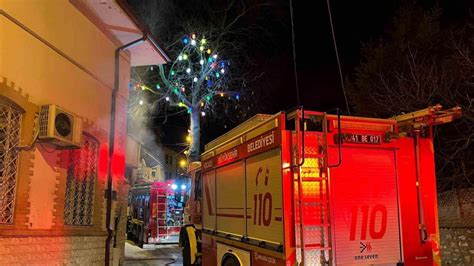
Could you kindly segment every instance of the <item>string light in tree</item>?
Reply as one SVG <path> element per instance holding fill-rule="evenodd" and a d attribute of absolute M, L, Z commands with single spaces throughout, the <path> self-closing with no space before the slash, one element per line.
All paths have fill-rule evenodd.
<path fill-rule="evenodd" d="M 224 60 L 225 53 L 214 49 L 210 45 L 211 41 L 202 36 L 198 36 L 194 33 L 181 37 L 178 45 L 182 46 L 180 51 L 176 54 L 177 58 L 172 64 L 162 65 L 158 66 L 161 79 L 159 83 L 154 82 L 151 88 L 147 88 L 147 90 L 161 96 L 159 97 L 170 106 L 175 106 L 185 108 L 190 115 L 192 123 L 197 123 L 199 126 L 199 117 L 209 116 L 215 107 L 221 105 L 222 101 L 238 101 L 241 97 L 234 92 L 228 90 L 229 83 L 233 75 L 230 75 L 229 62 Z M 199 132 L 193 132 L 193 143 L 199 139 Z M 190 155 L 193 155 L 192 149 L 199 149 L 191 143 L 190 148 Z M 218 96 L 223 99 L 214 100 Z"/>

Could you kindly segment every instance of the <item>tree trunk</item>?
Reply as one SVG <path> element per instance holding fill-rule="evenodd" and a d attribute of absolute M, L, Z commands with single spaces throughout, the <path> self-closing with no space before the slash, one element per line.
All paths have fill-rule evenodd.
<path fill-rule="evenodd" d="M 192 108 L 192 110 L 190 116 L 191 125 L 190 128 L 191 141 L 189 151 L 189 162 L 199 161 L 200 159 L 200 113 L 198 108 Z"/>

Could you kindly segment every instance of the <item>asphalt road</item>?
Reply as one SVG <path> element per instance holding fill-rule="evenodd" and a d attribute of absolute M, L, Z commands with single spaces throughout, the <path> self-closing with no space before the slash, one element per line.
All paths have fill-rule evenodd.
<path fill-rule="evenodd" d="M 181 250 L 177 244 L 155 245 L 147 245 L 142 249 L 132 243 L 127 241 L 125 245 L 125 257 L 123 265 L 128 266 L 137 266 L 160 265 L 172 265 L 174 266 L 183 265 L 182 262 Z"/>

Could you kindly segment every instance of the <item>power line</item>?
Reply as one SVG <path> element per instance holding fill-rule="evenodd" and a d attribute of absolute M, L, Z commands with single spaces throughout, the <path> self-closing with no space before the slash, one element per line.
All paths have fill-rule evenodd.
<path fill-rule="evenodd" d="M 293 11 L 293 7 L 292 0 L 289 0 L 290 4 L 290 9 L 291 23 L 292 35 L 292 39 L 293 59 L 294 70 L 295 84 L 297 101 L 298 106 L 300 106 L 299 87 L 298 82 L 298 78 L 296 64 L 296 57 L 295 38 L 294 22 Z"/>
<path fill-rule="evenodd" d="M 341 65 L 336 41 L 334 28 L 332 18 L 331 10 L 330 6 L 330 2 L 331 1 L 327 0 L 327 4 L 331 29 L 334 46 L 337 62 L 340 78 L 341 85 L 343 92 L 344 97 L 347 111 L 350 116 L 350 111 L 349 107 L 348 100 L 346 93 Z"/>

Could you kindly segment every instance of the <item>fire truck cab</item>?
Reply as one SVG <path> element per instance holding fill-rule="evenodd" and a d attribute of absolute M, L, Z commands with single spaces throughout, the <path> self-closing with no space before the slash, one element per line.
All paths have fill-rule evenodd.
<path fill-rule="evenodd" d="M 435 106 L 420 111 L 387 119 L 379 119 L 334 115 L 300 109 L 291 112 L 272 115 L 257 115 L 206 145 L 201 162 L 190 165 L 192 180 L 191 193 L 185 214 L 186 225 L 181 228 L 180 239 L 185 265 L 440 265 L 436 186 L 432 132 L 432 125 L 448 122 L 460 116 L 460 108 L 442 111 L 440 106 Z"/>

